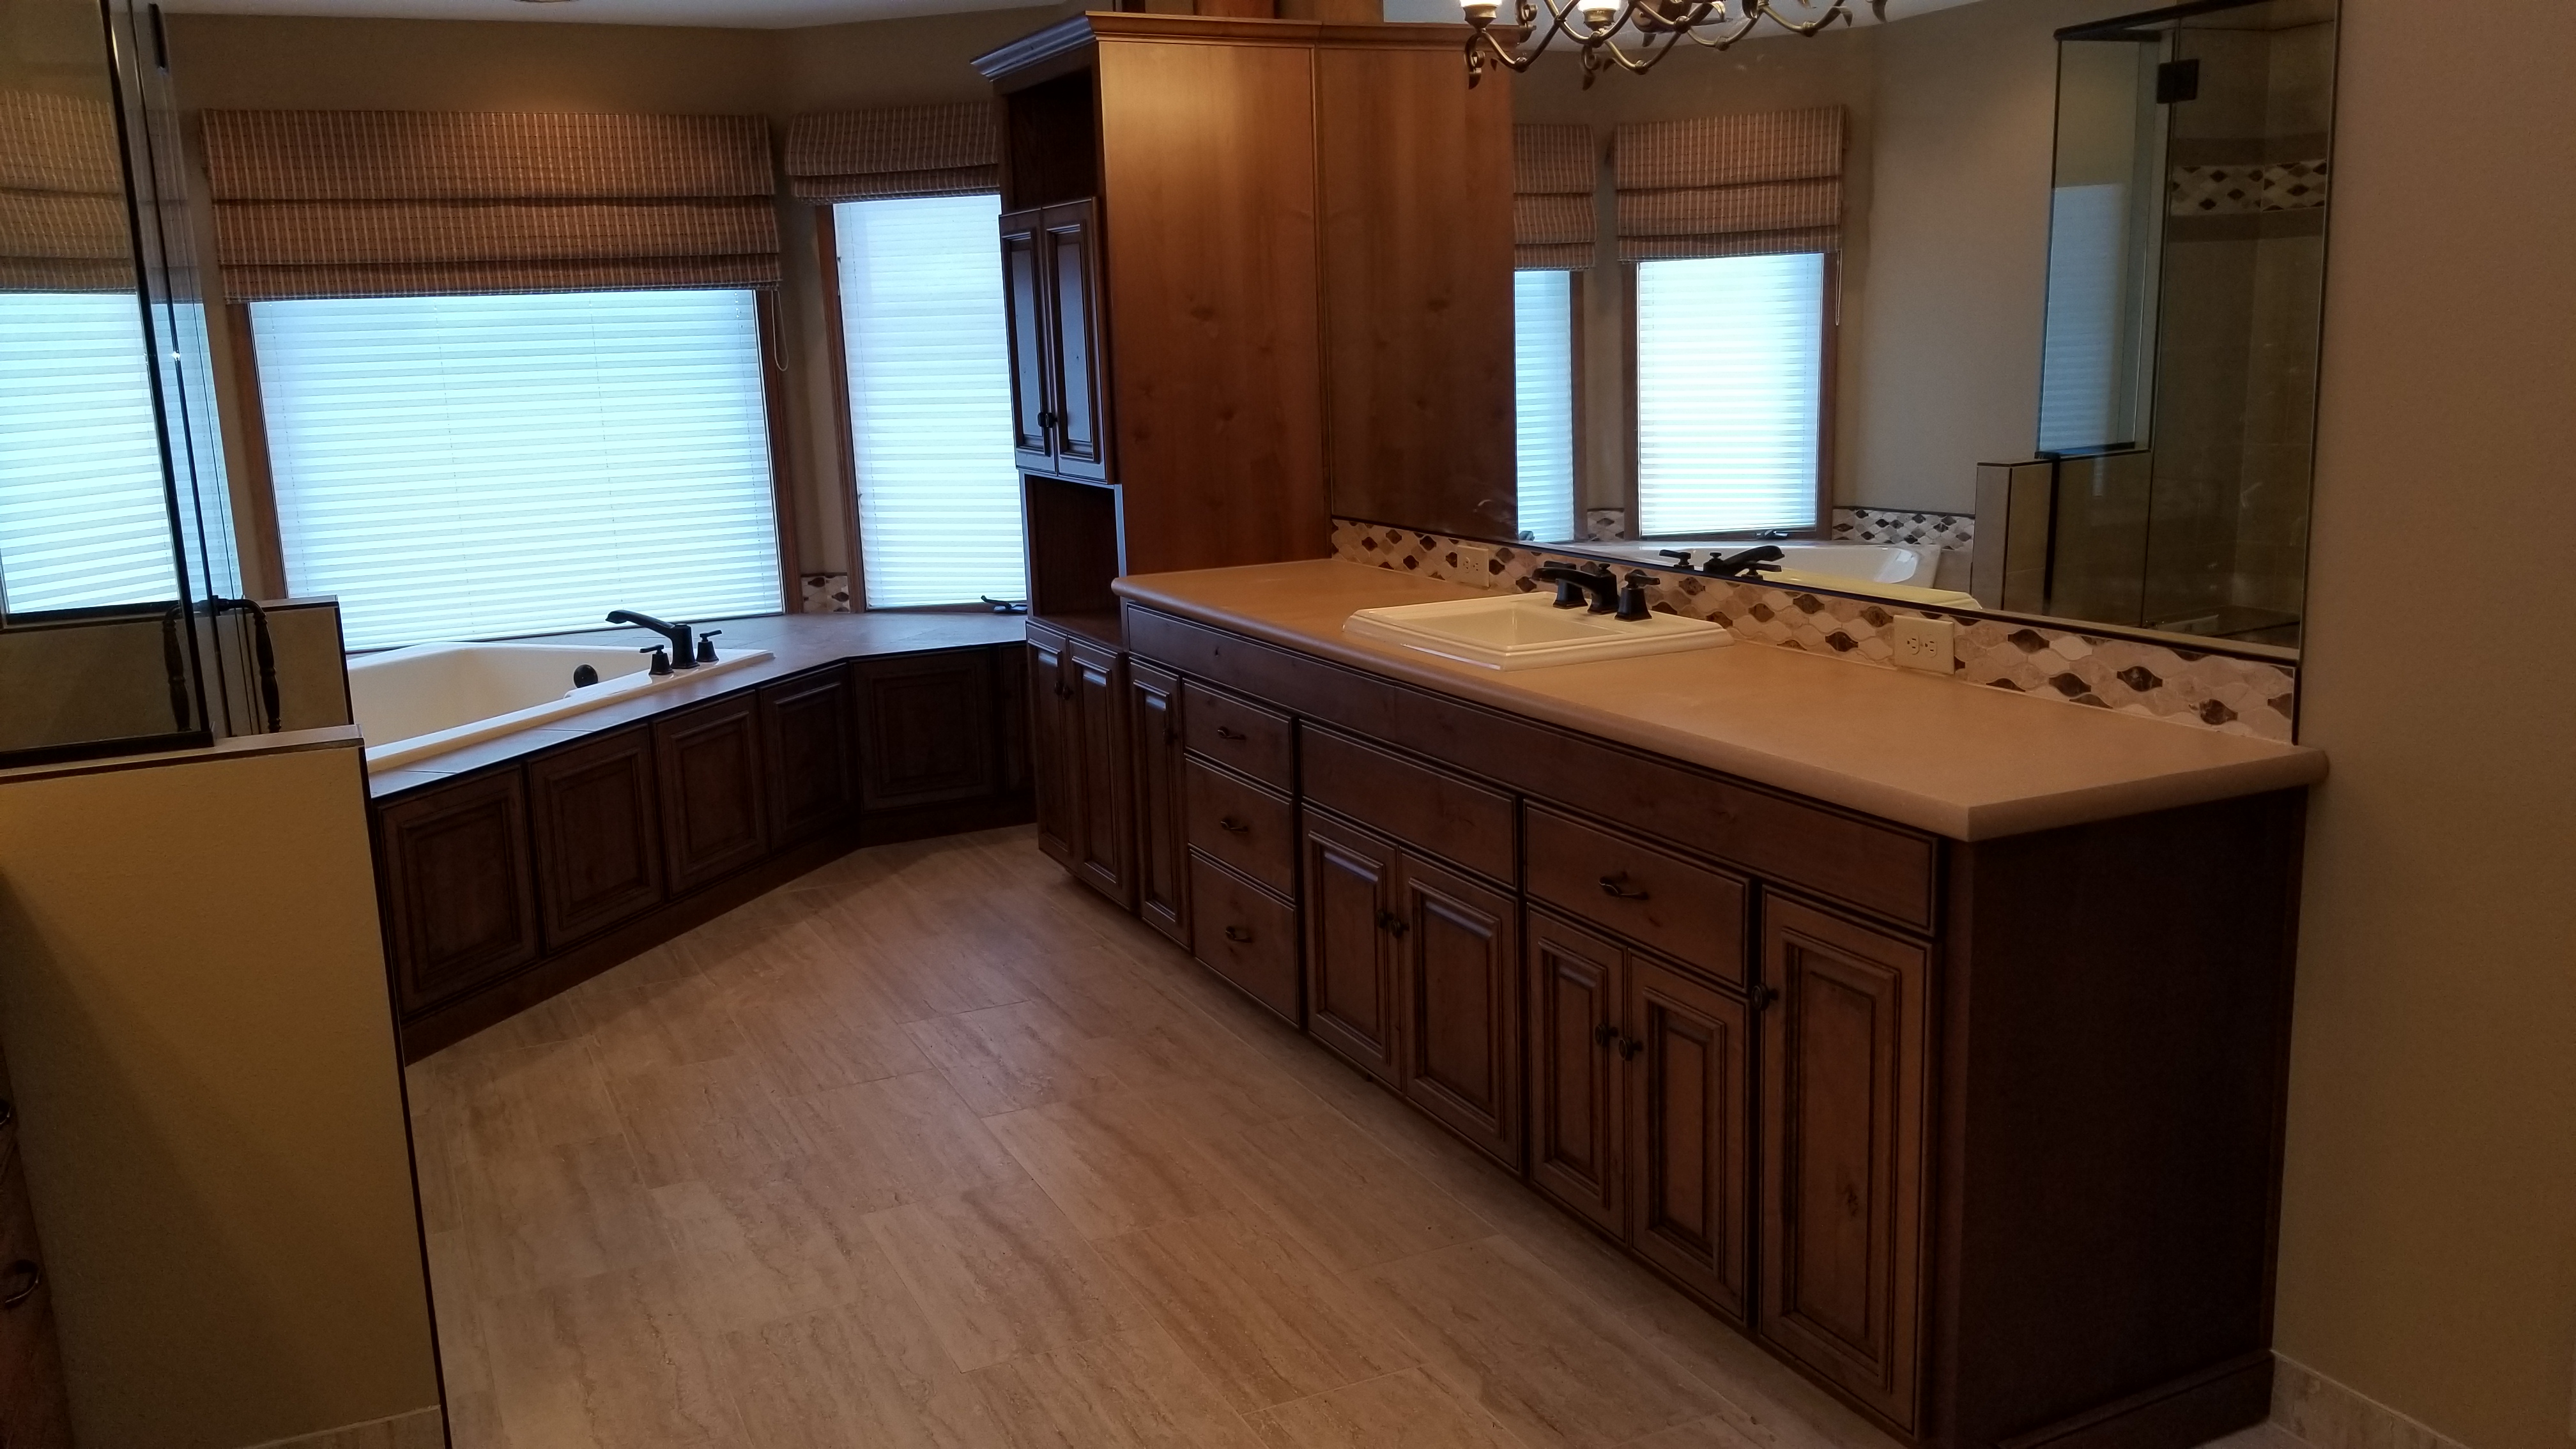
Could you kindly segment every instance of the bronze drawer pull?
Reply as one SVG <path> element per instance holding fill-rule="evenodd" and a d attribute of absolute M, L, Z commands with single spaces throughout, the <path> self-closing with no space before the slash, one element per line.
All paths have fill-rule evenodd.
<path fill-rule="evenodd" d="M 1599 886 L 1605 894 L 1616 898 L 1641 901 L 1650 898 L 1647 891 L 1630 888 L 1627 884 L 1627 875 L 1622 872 L 1605 875 L 1599 878 Z"/>
<path fill-rule="evenodd" d="M 1623 1060 L 1632 1061 L 1645 1050 L 1645 1043 L 1637 1039 L 1629 1038 L 1621 1041 L 1618 1045 L 1618 1051 Z"/>
<path fill-rule="evenodd" d="M 1239 834 L 1248 833 L 1250 827 L 1235 817 L 1229 815 L 1220 818 L 1217 823 L 1219 828 L 1230 833 Z"/>
<path fill-rule="evenodd" d="M 1228 940 L 1247 944 L 1253 941 L 1253 934 L 1245 928 L 1230 925 L 1225 927 L 1223 933 Z"/>
<path fill-rule="evenodd" d="M 1224 725 L 1218 725 L 1215 732 L 1218 738 L 1230 741 L 1242 741 L 1248 739 L 1247 735 Z"/>
<path fill-rule="evenodd" d="M 1399 937 L 1403 936 L 1408 931 L 1408 924 L 1402 916 L 1390 911 L 1381 911 L 1376 922 L 1381 929 Z"/>
<path fill-rule="evenodd" d="M 1613 1023 L 1604 1022 L 1596 1026 L 1594 1037 L 1597 1046 L 1610 1047 L 1619 1040 L 1621 1034 L 1618 1026 Z"/>
<path fill-rule="evenodd" d="M 0 1282 L 7 1286 L 0 1289 L 0 1310 L 15 1309 L 33 1297 L 43 1285 L 42 1269 L 35 1261 L 21 1258 L 9 1264 L 5 1270 L 0 1270 Z"/>

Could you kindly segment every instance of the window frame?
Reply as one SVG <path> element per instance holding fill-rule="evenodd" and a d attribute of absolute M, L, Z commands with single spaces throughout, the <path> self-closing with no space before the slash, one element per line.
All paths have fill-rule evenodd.
<path fill-rule="evenodd" d="M 1824 251 L 1819 290 L 1820 321 L 1818 410 L 1812 524 L 1787 530 L 1789 538 L 1820 539 L 1831 537 L 1831 507 L 1834 494 L 1842 253 L 1839 249 Z M 1624 298 L 1621 313 L 1623 426 L 1626 443 L 1622 501 L 1629 537 L 1643 542 L 1640 485 L 1638 326 L 1639 261 L 1620 262 Z M 1707 536 L 1694 533 L 1657 535 L 1671 538 Z"/>
<path fill-rule="evenodd" d="M 990 613 L 994 607 L 979 601 L 877 607 L 867 604 L 864 546 L 858 500 L 859 479 L 856 458 L 844 300 L 840 286 L 836 202 L 825 201 L 812 204 L 816 258 L 838 462 L 849 592 L 853 612 L 913 614 Z M 1021 480 L 1023 557 L 1030 553 L 1025 473 L 1014 463 Z"/>

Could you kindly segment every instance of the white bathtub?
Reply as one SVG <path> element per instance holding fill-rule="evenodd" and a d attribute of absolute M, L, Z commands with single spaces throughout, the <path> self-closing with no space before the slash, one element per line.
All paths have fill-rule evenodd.
<path fill-rule="evenodd" d="M 1712 553 L 1731 556 L 1769 542 L 1783 551 L 1779 569 L 1764 576 L 1770 583 L 1871 594 L 1902 602 L 1964 608 L 1978 607 L 1969 595 L 1936 587 L 1942 549 L 1931 545 L 1848 543 L 1806 540 L 1726 540 L 1713 543 L 1693 540 L 1593 541 L 1569 546 L 1583 555 L 1617 557 L 1660 568 L 1678 568 L 1676 560 L 1663 556 L 1663 550 L 1689 551 L 1694 566 L 1704 565 Z"/>
<path fill-rule="evenodd" d="M 368 743 L 364 754 L 371 768 L 383 769 L 551 721 L 683 681 L 728 671 L 771 657 L 766 651 L 729 651 L 717 661 L 657 679 L 649 674 L 649 657 L 630 646 L 505 644 L 427 644 L 362 656 L 349 662 L 348 680 L 355 719 Z M 586 664 L 598 673 L 599 683 L 575 687 L 574 670 Z"/>

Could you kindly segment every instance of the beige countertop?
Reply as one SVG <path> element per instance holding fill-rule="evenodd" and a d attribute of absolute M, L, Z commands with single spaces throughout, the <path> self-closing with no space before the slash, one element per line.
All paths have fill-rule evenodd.
<path fill-rule="evenodd" d="M 1962 840 L 1994 838 L 2315 783 L 2327 773 L 2323 752 L 2031 697 L 1761 644 L 1503 672 L 1348 637 L 1342 623 L 1356 609 L 1481 596 L 1479 590 L 1357 564 L 1313 561 L 1122 578 L 1115 588 L 1127 600 L 1359 669 Z"/>

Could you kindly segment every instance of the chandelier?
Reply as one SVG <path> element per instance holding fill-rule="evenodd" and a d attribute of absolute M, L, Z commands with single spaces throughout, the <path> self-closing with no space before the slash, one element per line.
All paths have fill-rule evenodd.
<path fill-rule="evenodd" d="M 1849 22 L 1854 0 L 1793 0 L 1801 19 L 1785 9 L 1792 0 L 1739 0 L 1740 10 L 1731 10 L 1728 0 L 1515 0 L 1524 45 L 1517 52 L 1496 38 L 1491 28 L 1499 10 L 1496 0 L 1463 0 L 1464 19 L 1474 29 L 1465 46 L 1469 87 L 1479 82 L 1489 59 L 1520 73 L 1561 34 L 1579 49 L 1587 89 L 1599 73 L 1614 65 L 1633 74 L 1644 74 L 1685 39 L 1721 51 L 1746 38 L 1764 19 L 1797 35 L 1814 36 L 1838 20 Z M 1867 0 L 1874 17 L 1883 21 L 1888 0 Z M 1616 39 L 1623 30 L 1635 32 L 1626 46 Z"/>

